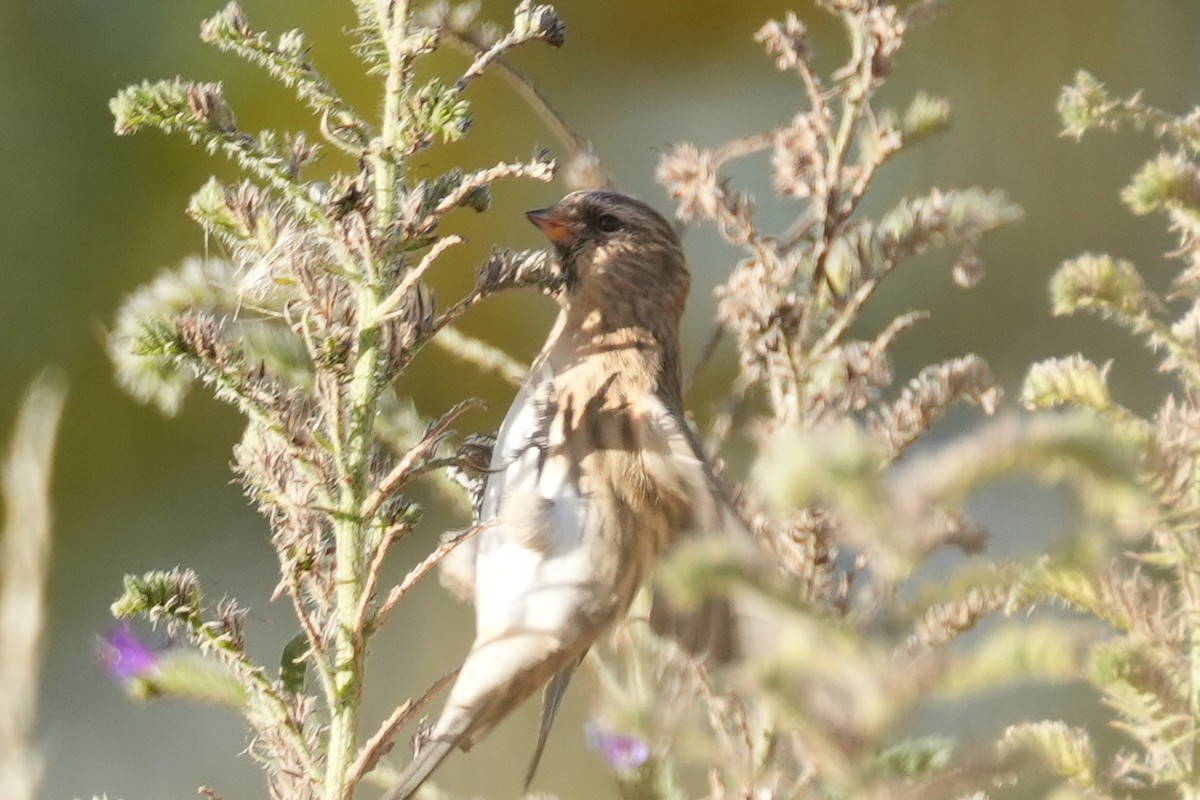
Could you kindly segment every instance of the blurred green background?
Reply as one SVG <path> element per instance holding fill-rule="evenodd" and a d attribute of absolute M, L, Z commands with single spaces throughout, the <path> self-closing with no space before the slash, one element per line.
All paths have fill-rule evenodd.
<path fill-rule="evenodd" d="M 220 1 L 165 3 L 160 0 L 5 0 L 0 5 L 0 416 L 6 428 L 25 384 L 46 364 L 65 368 L 72 384 L 56 467 L 57 524 L 39 736 L 47 763 L 44 797 L 187 798 L 204 782 L 229 799 L 266 796 L 254 763 L 238 755 L 247 742 L 239 722 L 223 712 L 174 704 L 134 706 L 103 676 L 94 659 L 95 636 L 110 624 L 107 609 L 125 572 L 183 564 L 197 568 L 211 597 L 233 594 L 254 610 L 248 623 L 252 651 L 269 665 L 293 631 L 289 609 L 269 602 L 276 570 L 263 523 L 247 507 L 227 468 L 240 423 L 229 411 L 197 393 L 174 421 L 138 405 L 115 388 L 102 347 L 103 332 L 123 296 L 187 254 L 205 252 L 209 243 L 183 213 L 188 196 L 211 174 L 234 174 L 183 141 L 152 134 L 123 140 L 113 136 L 106 100 L 127 83 L 174 75 L 224 81 L 244 128 L 309 125 L 297 102 L 255 70 L 198 42 L 198 21 L 218 9 Z M 902 107 L 919 87 L 952 100 L 954 128 L 899 158 L 879 176 L 868 212 L 934 185 L 1000 187 L 1026 208 L 1027 219 L 986 243 L 987 279 L 974 291 L 958 290 L 949 278 L 950 252 L 910 265 L 887 284 L 862 325 L 868 331 L 905 309 L 927 308 L 934 317 L 900 339 L 896 351 L 901 379 L 931 361 L 974 350 L 991 362 L 1012 397 L 1031 359 L 1080 351 L 1100 361 L 1115 358 L 1112 381 L 1117 396 L 1138 410 L 1149 409 L 1160 388 L 1151 363 L 1133 343 L 1097 322 L 1051 320 L 1043 287 L 1059 261 L 1089 249 L 1131 258 L 1158 287 L 1170 278 L 1159 257 L 1171 245 L 1160 219 L 1133 219 L 1118 202 L 1117 191 L 1157 146 L 1145 135 L 1094 136 L 1080 145 L 1060 138 L 1054 106 L 1060 87 L 1085 67 L 1122 94 L 1144 87 L 1148 101 L 1181 112 L 1200 101 L 1200 3 L 1192 0 L 957 0 L 939 21 L 912 33 L 882 100 Z M 768 18 L 794 8 L 810 26 L 823 64 L 833 66 L 843 46 L 838 27 L 806 2 L 618 0 L 562 0 L 558 6 L 570 28 L 564 49 L 530 48 L 514 58 L 597 150 L 622 187 L 668 212 L 671 206 L 651 175 L 660 153 L 679 140 L 715 145 L 734 135 L 757 132 L 793 115 L 802 96 L 797 83 L 776 71 L 750 36 Z M 470 616 L 429 580 L 375 645 L 368 698 L 372 723 L 458 660 L 470 636 Z M 361 108 L 372 110 L 378 87 L 360 73 L 348 49 L 349 2 L 245 0 L 246 12 L 259 30 L 306 29 L 318 63 Z M 494 78 L 472 87 L 477 125 L 462 145 L 436 150 L 420 168 L 522 157 L 551 138 Z M 555 201 L 563 187 L 511 182 L 498 188 L 493 212 L 481 218 L 458 217 L 474 247 L 441 268 L 444 293 L 467 286 L 474 261 L 491 245 L 538 246 L 518 212 Z M 441 778 L 453 787 L 514 796 L 532 741 L 532 710 L 528 709 L 472 754 L 453 758 Z M 979 499 L 978 512 L 991 525 L 1000 554 L 1036 548 L 1056 533 L 1063 507 L 1055 497 L 1015 483 Z M 580 724 L 586 712 L 586 678 L 576 688 L 545 759 L 538 785 L 566 797 L 612 796 L 599 760 L 583 748 Z M 423 411 L 434 414 L 469 392 L 486 395 L 493 408 L 468 420 L 482 431 L 496 426 L 512 390 L 429 351 L 402 383 Z M 477 311 L 463 326 L 526 360 L 536 351 L 554 311 L 544 298 L 508 295 Z M 735 254 L 702 229 L 685 240 L 696 279 L 686 330 L 693 359 L 712 323 L 711 287 L 731 268 Z M 765 227 L 780 230 L 798 210 L 767 198 L 764 165 L 757 161 L 736 174 L 759 193 Z M 699 418 L 732 372 L 728 350 L 705 374 L 691 404 Z M 431 516 L 423 532 L 394 553 L 396 575 L 426 551 L 449 520 Z M 1079 718 L 1078 689 L 1029 694 L 1041 714 Z M 986 714 L 959 715 L 973 732 L 994 732 L 1023 709 L 985 704 Z M 484 0 L 484 18 L 506 20 L 512 3 Z M 436 67 L 452 70 L 462 61 L 448 54 Z M 942 434 L 974 417 L 952 418 Z"/>

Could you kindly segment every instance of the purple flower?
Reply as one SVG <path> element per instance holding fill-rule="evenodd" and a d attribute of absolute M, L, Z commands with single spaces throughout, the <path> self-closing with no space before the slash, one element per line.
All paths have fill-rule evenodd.
<path fill-rule="evenodd" d="M 610 766 L 618 772 L 630 772 L 643 765 L 650 758 L 650 750 L 648 744 L 636 735 L 607 730 L 598 724 L 589 722 L 585 726 L 585 735 L 590 748 L 601 753 Z"/>
<path fill-rule="evenodd" d="M 103 666 L 115 680 L 122 682 L 135 678 L 145 677 L 158 668 L 159 654 L 141 641 L 128 623 L 122 623 L 113 627 L 99 642 L 99 660 Z"/>

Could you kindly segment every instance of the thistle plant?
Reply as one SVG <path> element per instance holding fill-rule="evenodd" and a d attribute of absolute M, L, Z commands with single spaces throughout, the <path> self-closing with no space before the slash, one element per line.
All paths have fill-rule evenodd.
<path fill-rule="evenodd" d="M 1136 266 L 1121 257 L 1087 253 L 1063 263 L 1050 283 L 1052 309 L 1058 316 L 1090 311 L 1142 338 L 1149 352 L 1161 356 L 1161 369 L 1172 382 L 1155 413 L 1142 417 L 1121 404 L 1106 384 L 1111 364 L 1098 364 L 1079 354 L 1034 364 L 1025 381 L 1022 399 L 1030 408 L 1079 407 L 1111 427 L 1138 455 L 1137 478 L 1148 502 L 1131 527 L 1125 549 L 1094 574 L 1051 563 L 1024 599 L 1055 600 L 1104 622 L 1110 634 L 1091 649 L 1084 674 L 1115 714 L 1114 726 L 1121 732 L 1125 745 L 1105 764 L 1097 757 L 1087 732 L 1047 723 L 1032 727 L 1039 735 L 1035 744 L 1048 763 L 1077 790 L 1098 797 L 1135 795 L 1152 786 L 1186 799 L 1200 796 L 1200 569 L 1195 531 L 1200 527 L 1200 474 L 1196 465 L 1200 380 L 1200 109 L 1180 117 L 1146 104 L 1141 97 L 1115 98 L 1092 76 L 1082 71 L 1063 92 L 1058 106 L 1066 135 L 1078 138 L 1091 131 L 1129 127 L 1149 131 L 1163 143 L 1163 151 L 1143 165 L 1120 195 L 1133 214 L 1165 214 L 1180 244 L 1168 257 L 1181 265 L 1166 296 L 1150 290 Z"/>
<path fill-rule="evenodd" d="M 112 612 L 120 619 L 145 618 L 190 643 L 200 658 L 154 658 L 122 629 L 108 639 L 104 656 L 143 696 L 182 695 L 226 703 L 242 713 L 254 736 L 249 750 L 263 765 L 272 798 L 350 798 L 404 725 L 419 714 L 423 701 L 402 703 L 373 734 L 364 732 L 361 702 L 368 643 L 412 584 L 468 533 L 454 537 L 394 586 L 383 585 L 380 574 L 391 545 L 418 525 L 423 510 L 401 492 L 422 476 L 478 467 L 478 447 L 450 447 L 453 422 L 476 402 L 466 400 L 433 420 L 421 420 L 392 386 L 423 346 L 490 294 L 515 285 L 553 288 L 557 279 L 540 253 L 497 251 L 479 268 L 476 284 L 466 295 L 441 306 L 425 282 L 443 254 L 463 240 L 449 229 L 457 213 L 487 210 L 491 183 L 514 176 L 549 181 L 556 167 L 546 152 L 473 171 L 456 169 L 422 180 L 412 167 L 418 153 L 466 135 L 470 122 L 470 87 L 503 53 L 532 41 L 560 45 L 564 27 L 551 7 L 524 1 L 516 5 L 510 26 L 492 38 L 454 83 L 417 79 L 417 65 L 440 47 L 447 26 L 468 24 L 478 6 L 434 7 L 418 15 L 408 2 L 356 1 L 355 50 L 382 85 L 379 119 L 360 114 L 317 70 L 299 30 L 274 37 L 254 30 L 235 2 L 202 23 L 201 38 L 262 68 L 299 97 L 315 116 L 319 140 L 300 132 L 244 132 L 219 84 L 171 79 L 128 87 L 111 101 L 119 135 L 152 128 L 179 134 L 238 163 L 246 178 L 228 185 L 211 178 L 193 195 L 187 211 L 225 251 L 225 257 L 187 260 L 133 295 L 121 310 L 109 344 L 121 382 L 135 395 L 170 415 L 197 381 L 246 417 L 245 433 L 234 451 L 238 478 L 268 521 L 280 568 L 278 594 L 291 602 L 300 630 L 275 673 L 246 655 L 245 611 L 233 601 L 209 602 L 195 573 L 180 568 L 128 577 Z M 459 335 L 454 340 L 464 357 L 493 354 L 492 348 Z M 325 182 L 310 178 L 311 167 L 321 157 L 340 166 Z"/>

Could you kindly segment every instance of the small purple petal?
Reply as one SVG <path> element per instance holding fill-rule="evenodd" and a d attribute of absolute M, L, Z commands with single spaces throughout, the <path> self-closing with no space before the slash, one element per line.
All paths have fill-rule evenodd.
<path fill-rule="evenodd" d="M 143 643 L 128 624 L 123 623 L 113 627 L 99 642 L 99 658 L 101 663 L 113 678 L 118 681 L 125 681 L 134 678 L 143 677 L 157 669 L 159 654 Z"/>
<path fill-rule="evenodd" d="M 607 730 L 597 724 L 589 722 L 585 726 L 585 734 L 589 747 L 601 753 L 612 769 L 621 772 L 629 772 L 643 765 L 650 758 L 650 750 L 647 743 L 635 735 Z"/>

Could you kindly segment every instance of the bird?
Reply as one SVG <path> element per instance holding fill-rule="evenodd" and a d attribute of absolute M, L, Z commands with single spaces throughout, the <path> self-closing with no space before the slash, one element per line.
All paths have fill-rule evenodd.
<path fill-rule="evenodd" d="M 413 795 L 454 748 L 468 749 L 522 702 L 544 687 L 541 725 L 525 784 L 528 789 L 571 674 L 594 642 L 625 614 L 659 558 L 680 535 L 727 526 L 731 511 L 684 416 L 680 359 L 680 327 L 690 283 L 681 242 L 671 224 L 646 203 L 613 190 L 573 191 L 551 207 L 527 212 L 525 217 L 549 239 L 563 275 L 559 314 L 497 434 L 478 512 L 481 530 L 444 565 L 456 584 L 475 600 L 476 635 L 442 713 L 385 800 L 405 800 Z"/>

